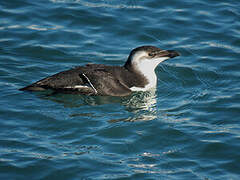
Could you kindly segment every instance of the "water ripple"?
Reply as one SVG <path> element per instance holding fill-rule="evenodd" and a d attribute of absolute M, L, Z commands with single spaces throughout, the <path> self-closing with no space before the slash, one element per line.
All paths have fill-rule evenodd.
<path fill-rule="evenodd" d="M 134 1 L 132 1 L 121 3 L 117 2 L 117 3 L 111 0 L 101 0 L 104 2 L 99 2 L 99 1 L 95 3 L 93 2 L 88 2 L 81 0 L 50 0 L 51 2 L 56 3 L 69 3 L 80 4 L 87 7 L 94 8 L 101 8 L 101 7 L 105 8 L 109 8 L 120 9 L 124 8 L 133 9 L 142 9 L 145 7 L 141 6 L 137 5 L 138 4 Z"/>
<path fill-rule="evenodd" d="M 152 1 L 142 1 L 130 0 L 126 1 L 104 0 L 97 1 L 75 0 L 56 0 L 42 1 L 14 0 L 1 2 L 0 7 L 0 87 L 0 179 L 7 179 L 197 179 L 239 179 L 239 129 L 240 96 L 239 71 L 239 45 L 239 1 L 220 2 L 204 0 L 190 1 Z M 131 49 L 147 44 L 157 46 L 163 49 L 174 49 L 180 52 L 181 56 L 162 63 L 156 70 L 158 77 L 158 84 L 155 92 L 145 93 L 135 93 L 128 97 L 94 97 L 60 94 L 19 92 L 19 88 L 45 77 L 64 70 L 91 62 L 100 64 L 121 65 L 125 62 Z"/>

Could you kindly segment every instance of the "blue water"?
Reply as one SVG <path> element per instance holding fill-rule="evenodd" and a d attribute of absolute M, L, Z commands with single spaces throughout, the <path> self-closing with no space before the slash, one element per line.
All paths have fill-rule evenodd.
<path fill-rule="evenodd" d="M 198 179 L 206 180 L 215 179 L 240 179 L 240 18 L 240 2 L 236 0 L 223 1 L 209 0 L 158 1 L 154 0 L 141 1 L 133 0 L 118 1 L 114 0 L 10 0 L 1 0 L 0 6 L 0 179 L 18 180 L 23 179 L 49 179 L 53 180 L 100 179 Z M 156 70 L 158 81 L 156 93 L 135 93 L 129 97 L 118 98 L 114 97 L 93 97 L 74 95 L 22 92 L 17 89 L 57 72 L 88 63 L 123 65 L 131 49 L 143 45 L 152 45 L 165 49 L 175 49 L 182 55 L 162 63 Z"/>

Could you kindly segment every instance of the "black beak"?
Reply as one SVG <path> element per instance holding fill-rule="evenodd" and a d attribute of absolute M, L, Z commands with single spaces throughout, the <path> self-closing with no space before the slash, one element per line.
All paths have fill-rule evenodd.
<path fill-rule="evenodd" d="M 173 50 L 167 50 L 168 54 L 169 53 L 168 57 L 173 58 L 177 56 L 181 56 L 180 55 L 177 51 Z"/>
<path fill-rule="evenodd" d="M 180 55 L 177 51 L 173 50 L 162 50 L 164 51 L 159 51 L 158 56 L 161 57 L 168 57 L 173 58 L 177 56 L 181 56 Z"/>

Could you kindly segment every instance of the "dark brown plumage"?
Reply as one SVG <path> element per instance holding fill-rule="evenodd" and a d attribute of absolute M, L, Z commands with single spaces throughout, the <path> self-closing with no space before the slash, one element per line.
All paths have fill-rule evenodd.
<path fill-rule="evenodd" d="M 174 57 L 180 55 L 175 51 L 164 51 L 160 49 L 153 46 L 143 46 L 135 49 L 131 52 L 129 56 L 127 61 L 124 66 L 113 66 L 93 64 L 88 64 L 84 66 L 81 66 L 49 76 L 30 85 L 20 89 L 24 91 L 41 91 L 51 89 L 58 92 L 69 93 L 77 93 L 91 95 L 98 95 L 121 96 L 125 96 L 130 95 L 132 91 L 131 87 L 144 88 L 150 81 L 130 62 L 134 61 L 132 59 L 137 52 L 146 52 L 147 56 L 148 60 L 155 57 Z"/>

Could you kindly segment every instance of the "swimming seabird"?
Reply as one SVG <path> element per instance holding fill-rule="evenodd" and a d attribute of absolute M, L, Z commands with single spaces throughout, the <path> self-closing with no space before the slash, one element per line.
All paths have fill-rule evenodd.
<path fill-rule="evenodd" d="M 152 46 L 142 46 L 132 50 L 126 62 L 123 66 L 113 66 L 98 64 L 88 64 L 84 66 L 79 66 L 69 70 L 63 71 L 38 81 L 30 85 L 20 89 L 24 91 L 41 91 L 49 89 L 53 90 L 57 92 L 70 93 L 76 93 L 89 95 L 118 96 L 125 96 L 129 95 L 134 91 L 147 91 L 151 89 L 156 87 L 157 82 L 157 78 L 155 73 L 155 69 L 158 64 L 170 58 L 173 58 L 180 55 L 178 52 L 173 50 L 163 50 L 159 48 Z"/>

